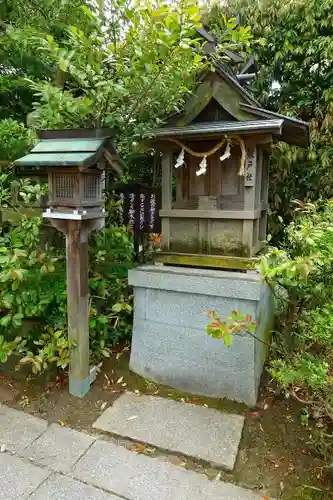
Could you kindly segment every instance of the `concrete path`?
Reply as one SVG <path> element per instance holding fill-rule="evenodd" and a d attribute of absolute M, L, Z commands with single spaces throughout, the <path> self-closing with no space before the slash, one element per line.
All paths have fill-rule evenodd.
<path fill-rule="evenodd" d="M 2 452 L 0 454 L 0 500 L 165 500 L 260 500 L 261 496 L 251 491 L 220 481 L 209 481 L 206 476 L 177 467 L 160 459 L 138 454 L 99 438 L 56 425 L 4 406 L 0 404 L 0 444 Z"/>
<path fill-rule="evenodd" d="M 200 406 L 154 396 L 138 395 L 128 392 L 120 396 L 115 403 L 104 412 L 94 424 L 96 429 L 150 444 L 155 447 L 189 456 L 197 459 L 201 459 L 228 470 L 233 470 L 235 463 L 242 434 L 244 422 L 244 417 L 239 415 L 226 413 Z"/>

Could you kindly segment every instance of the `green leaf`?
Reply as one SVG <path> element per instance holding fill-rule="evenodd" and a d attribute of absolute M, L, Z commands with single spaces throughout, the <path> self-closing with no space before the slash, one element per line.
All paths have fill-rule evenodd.
<path fill-rule="evenodd" d="M 69 61 L 64 60 L 60 60 L 58 64 L 59 65 L 59 69 L 64 72 L 67 72 L 69 63 Z"/>
<path fill-rule="evenodd" d="M 12 320 L 12 315 L 10 314 L 5 315 L 7 316 L 3 316 L 0 320 L 0 325 L 6 327 L 10 325 L 8 324 L 10 324 Z"/>
<path fill-rule="evenodd" d="M 1 302 L 4 308 L 10 309 L 14 301 L 15 297 L 15 295 L 10 293 L 5 293 L 2 298 Z M 16 300 L 18 304 L 20 300 L 20 298 L 16 296 Z"/>
<path fill-rule="evenodd" d="M 0 351 L 0 362 L 2 363 L 6 363 L 8 359 L 8 356 L 6 352 L 2 351 Z"/>
<path fill-rule="evenodd" d="M 16 291 L 19 287 L 20 284 L 19 281 L 14 281 L 11 286 L 12 291 Z"/>
<path fill-rule="evenodd" d="M 225 345 L 229 347 L 232 346 L 233 342 L 233 339 L 231 335 L 226 335 L 223 337 Z"/>
<path fill-rule="evenodd" d="M 112 312 L 117 313 L 121 312 L 123 308 L 123 304 L 121 303 L 115 303 L 112 307 Z"/>
<path fill-rule="evenodd" d="M 16 313 L 12 318 L 12 323 L 15 328 L 17 328 L 21 326 L 22 324 L 23 315 L 20 313 Z"/>

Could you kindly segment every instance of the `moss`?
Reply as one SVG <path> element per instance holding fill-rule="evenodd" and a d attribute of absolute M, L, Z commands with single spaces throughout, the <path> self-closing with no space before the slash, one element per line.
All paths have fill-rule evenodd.
<path fill-rule="evenodd" d="M 198 114 L 208 105 L 213 96 L 213 88 L 212 83 L 209 79 L 202 82 L 187 102 L 185 103 L 183 116 L 176 121 L 176 126 L 180 127 L 185 126 L 193 121 Z"/>
<path fill-rule="evenodd" d="M 127 383 L 126 390 L 132 391 L 137 390 L 144 394 L 152 395 L 156 395 L 178 401 L 184 401 L 202 406 L 207 405 L 207 407 L 215 409 L 224 412 L 240 414 L 245 414 L 248 409 L 247 405 L 229 400 L 225 398 L 217 398 L 207 397 L 186 392 L 169 387 L 144 378 L 128 370 L 128 357 L 124 356 L 120 361 L 121 369 L 118 364 L 118 369 L 126 371 L 126 381 Z"/>
<path fill-rule="evenodd" d="M 221 239 L 212 246 L 207 240 L 201 240 L 193 238 L 186 241 L 182 240 L 172 240 L 170 247 L 170 251 L 178 253 L 205 254 L 206 255 L 231 256 L 242 257 L 246 257 L 250 256 L 250 252 L 249 248 L 241 243 L 241 241 L 225 237 L 223 240 Z M 161 250 L 167 251 L 166 247 Z"/>
<path fill-rule="evenodd" d="M 158 252 L 155 255 L 155 260 L 166 264 L 177 265 L 186 265 L 194 267 L 207 267 L 211 268 L 240 270 L 244 271 L 250 269 L 254 269 L 258 260 L 255 258 L 247 258 L 231 256 L 222 256 L 206 255 L 182 253 Z"/>

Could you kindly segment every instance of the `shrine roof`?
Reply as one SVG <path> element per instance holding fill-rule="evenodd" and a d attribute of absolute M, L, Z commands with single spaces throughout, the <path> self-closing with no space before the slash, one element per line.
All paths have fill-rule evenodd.
<path fill-rule="evenodd" d="M 256 106 L 251 105 L 243 103 L 240 103 L 240 108 L 246 111 L 248 111 L 259 117 L 270 119 L 274 118 L 283 120 L 283 126 L 281 138 L 283 141 L 303 147 L 308 147 L 310 143 L 309 130 L 308 123 L 298 119 L 294 117 L 287 116 Z"/>
<path fill-rule="evenodd" d="M 241 85 L 240 81 L 238 79 L 238 75 L 234 72 L 230 66 L 224 63 L 220 62 L 218 64 L 214 64 L 216 73 L 226 80 L 230 85 L 234 87 L 237 92 L 241 95 L 245 102 L 255 105 L 260 105 L 259 103 L 251 93 Z"/>
<path fill-rule="evenodd" d="M 34 148 L 29 154 L 15 161 L 15 165 L 26 167 L 34 167 L 36 168 L 41 167 L 45 168 L 50 167 L 74 167 L 78 166 L 87 168 L 97 162 L 100 156 L 90 152 L 65 152 L 61 151 L 53 153 L 49 152 L 36 152 Z"/>
<path fill-rule="evenodd" d="M 268 119 L 266 120 L 238 121 L 224 121 L 198 122 L 181 127 L 167 127 L 159 129 L 154 132 L 154 136 L 157 138 L 180 137 L 200 136 L 220 134 L 236 134 L 267 133 L 272 133 L 278 135 L 282 135 L 283 119 Z"/>
<path fill-rule="evenodd" d="M 310 143 L 309 127 L 307 123 L 292 117 L 282 115 L 262 108 L 260 104 L 246 87 L 245 83 L 255 75 L 247 72 L 255 70 L 255 62 L 253 58 L 249 59 L 238 73 L 235 67 L 213 57 L 211 67 L 198 76 L 198 83 L 192 93 L 186 96 L 184 106 L 168 117 L 165 126 L 153 132 L 155 139 L 174 136 L 193 136 L 197 135 L 206 136 L 215 133 L 234 133 L 243 134 L 267 132 L 271 132 L 274 138 L 303 147 L 308 147 Z M 205 28 L 198 33 L 214 46 L 214 38 Z M 230 59 L 235 62 L 242 60 L 237 54 L 230 52 Z"/>
<path fill-rule="evenodd" d="M 185 102 L 183 110 L 169 117 L 165 126 L 153 132 L 156 138 L 176 136 L 184 136 L 207 135 L 215 133 L 236 133 L 243 134 L 269 132 L 277 139 L 295 145 L 308 148 L 310 142 L 309 127 L 306 122 L 265 109 L 252 97 L 250 93 L 241 86 L 231 69 L 227 70 L 219 64 L 215 70 L 207 73 L 199 83 L 197 87 Z"/>

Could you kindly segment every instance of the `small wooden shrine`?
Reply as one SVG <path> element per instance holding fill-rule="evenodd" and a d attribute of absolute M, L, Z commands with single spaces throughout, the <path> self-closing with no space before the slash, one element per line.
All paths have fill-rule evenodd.
<path fill-rule="evenodd" d="M 163 263 L 215 267 L 244 268 L 249 266 L 249 258 L 258 253 L 265 245 L 267 224 L 269 163 L 271 143 L 279 140 L 305 147 L 309 144 L 309 133 L 307 123 L 263 109 L 242 84 L 241 75 L 236 75 L 228 66 L 220 65 L 213 70 L 205 74 L 196 89 L 186 102 L 183 112 L 170 118 L 166 125 L 155 132 L 154 147 L 162 153 L 162 208 L 160 212 L 162 223 L 162 252 L 156 256 Z"/>
<path fill-rule="evenodd" d="M 170 118 L 164 127 L 156 131 L 151 143 L 162 155 L 162 207 L 160 211 L 162 234 L 162 250 L 155 253 L 155 259 L 165 265 L 143 265 L 129 271 L 129 282 L 134 288 L 134 318 L 130 365 L 131 370 L 146 378 L 185 391 L 212 397 L 222 397 L 252 405 L 256 404 L 261 377 L 274 320 L 274 297 L 269 286 L 257 272 L 247 270 L 256 266 L 256 254 L 264 247 L 268 209 L 268 184 L 270 148 L 274 142 L 280 140 L 300 146 L 307 146 L 309 142 L 308 125 L 301 121 L 274 113 L 262 108 L 246 88 L 246 82 L 255 75 L 255 65 L 253 59 L 244 64 L 237 74 L 227 65 L 219 65 L 202 76 L 197 87 L 187 101 L 182 112 Z M 255 332 L 244 332 L 240 335 L 234 335 L 233 345 L 227 348 L 222 341 L 208 337 L 206 333 L 207 319 L 203 313 L 212 309 L 223 319 L 229 318 L 232 310 L 250 316 L 256 324 Z M 217 41 L 203 28 L 200 33 L 207 41 L 207 54 L 212 54 Z M 230 52 L 230 59 L 237 65 L 240 57 Z"/>

